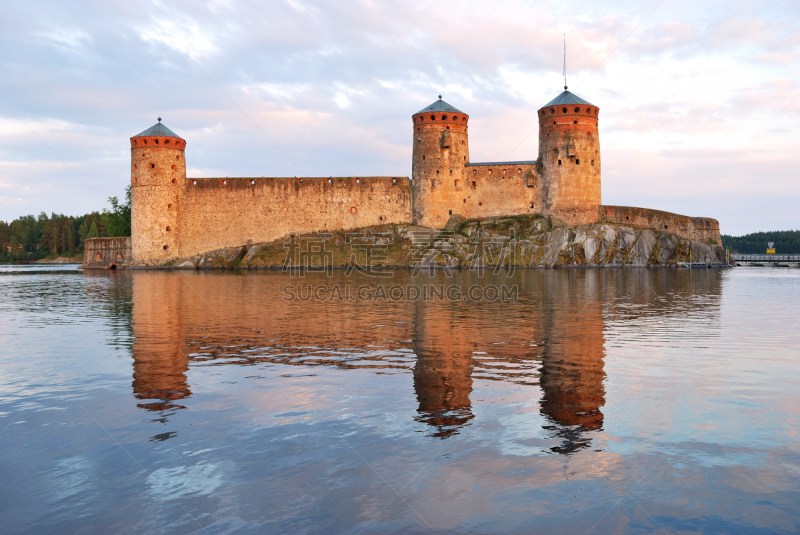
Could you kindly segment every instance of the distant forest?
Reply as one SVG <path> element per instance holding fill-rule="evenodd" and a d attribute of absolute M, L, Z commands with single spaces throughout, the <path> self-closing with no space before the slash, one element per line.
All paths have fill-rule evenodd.
<path fill-rule="evenodd" d="M 769 243 L 773 241 L 776 254 L 800 254 L 800 231 L 773 231 L 771 232 L 760 232 L 737 237 L 726 235 L 722 235 L 723 247 L 729 248 L 731 252 L 743 254 L 765 254 Z"/>
<path fill-rule="evenodd" d="M 120 203 L 117 197 L 110 197 L 111 210 L 104 209 L 102 213 L 94 212 L 76 217 L 53 213 L 49 217 L 44 211 L 37 217 L 30 215 L 21 217 L 9 223 L 0 220 L 0 263 L 23 262 L 56 257 L 73 257 L 82 255 L 85 240 L 94 237 L 107 237 L 130 236 L 131 223 L 130 186 L 126 188 L 125 203 Z"/>

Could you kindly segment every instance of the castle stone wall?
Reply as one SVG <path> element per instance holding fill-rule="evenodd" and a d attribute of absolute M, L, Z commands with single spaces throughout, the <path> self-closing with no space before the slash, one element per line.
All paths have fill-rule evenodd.
<path fill-rule="evenodd" d="M 460 196 L 455 197 L 455 204 L 460 205 L 453 213 L 469 218 L 478 218 L 497 217 L 507 215 L 520 215 L 538 213 L 541 207 L 538 197 L 536 163 L 518 163 L 510 162 L 503 164 L 469 164 L 464 171 L 464 178 Z"/>
<path fill-rule="evenodd" d="M 713 218 L 690 217 L 663 211 L 636 207 L 608 206 L 601 206 L 599 212 L 599 222 L 644 228 L 676 235 L 686 239 L 718 245 L 722 244 L 720 233 L 719 222 Z"/>
<path fill-rule="evenodd" d="M 274 241 L 294 232 L 347 230 L 384 224 L 413 224 L 442 229 L 453 215 L 473 219 L 540 214 L 550 218 L 554 226 L 577 226 L 603 222 L 665 231 L 690 240 L 721 243 L 718 221 L 706 218 L 691 218 L 666 212 L 629 207 L 601 206 L 601 163 L 598 123 L 599 109 L 566 91 L 538 111 L 539 127 L 539 153 L 536 161 L 470 163 L 467 115 L 441 100 L 413 115 L 412 181 L 404 177 L 324 177 L 186 178 L 185 141 L 160 123 L 131 139 L 131 181 L 132 219 L 131 264 L 154 266 L 216 250 Z"/>
<path fill-rule="evenodd" d="M 102 238 L 91 238 L 84 241 L 84 259 L 81 267 L 84 269 L 102 269 L 121 268 L 131 264 L 132 250 L 130 237 L 106 237 Z"/>
<path fill-rule="evenodd" d="M 468 134 L 468 115 L 458 112 L 416 113 L 412 118 L 414 125 L 413 136 L 412 173 L 414 193 L 414 218 L 416 223 L 426 227 L 442 228 L 452 215 L 459 215 L 469 219 L 534 213 L 537 209 L 536 168 L 533 162 L 518 162 L 479 164 L 470 164 Z"/>
<path fill-rule="evenodd" d="M 182 194 L 183 200 L 180 220 L 181 236 L 179 243 L 179 257 L 185 257 L 217 249 L 272 241 L 283 237 L 286 233 L 348 229 L 392 223 L 411 223 L 412 191 L 407 177 L 295 177 L 259 178 L 208 178 L 186 179 Z"/>

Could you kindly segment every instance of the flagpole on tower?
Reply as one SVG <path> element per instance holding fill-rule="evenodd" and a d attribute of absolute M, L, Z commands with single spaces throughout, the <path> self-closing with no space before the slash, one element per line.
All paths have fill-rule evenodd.
<path fill-rule="evenodd" d="M 565 32 L 564 34 L 564 41 L 563 62 L 563 74 L 565 83 L 564 88 L 565 92 L 568 88 L 567 86 L 566 67 L 566 41 Z"/>

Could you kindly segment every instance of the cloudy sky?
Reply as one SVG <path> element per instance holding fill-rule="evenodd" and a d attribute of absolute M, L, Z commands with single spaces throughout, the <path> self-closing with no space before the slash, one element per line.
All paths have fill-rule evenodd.
<path fill-rule="evenodd" d="M 270 0 L 89 0 L 70 2 L 45 0 L 0 3 L 0 220 L 43 211 L 76 215 L 106 207 L 109 195 L 121 196 L 130 178 L 129 137 L 154 124 L 157 117 L 186 140 L 189 176 L 411 175 L 411 115 L 443 94 L 447 101 L 470 115 L 471 161 L 535 159 L 538 149 L 536 110 L 562 91 L 562 34 L 567 33 L 568 84 L 573 92 L 600 107 L 604 203 L 647 207 L 719 219 L 724 233 L 800 228 L 800 86 L 800 3 L 790 2 L 643 0 L 627 2 L 410 0 L 405 2 Z"/>

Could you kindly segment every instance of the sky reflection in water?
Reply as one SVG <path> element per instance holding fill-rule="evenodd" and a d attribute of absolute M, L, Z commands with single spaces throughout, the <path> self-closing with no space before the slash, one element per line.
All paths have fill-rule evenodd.
<path fill-rule="evenodd" d="M 284 284 L 333 283 L 313 274 L 299 281 L 278 273 L 91 273 L 7 271 L 0 275 L 0 372 L 0 525 L 10 532 L 75 531 L 144 531 L 421 532 L 431 531 L 607 533 L 618 532 L 788 532 L 800 529 L 800 447 L 797 440 L 798 418 L 800 271 L 776 269 L 739 269 L 731 271 L 621 270 L 517 271 L 512 277 L 480 278 L 470 273 L 414 279 L 401 271 L 390 281 L 334 275 L 333 282 L 355 288 L 362 284 L 517 284 L 520 298 L 513 302 L 326 302 L 282 300 Z"/>

